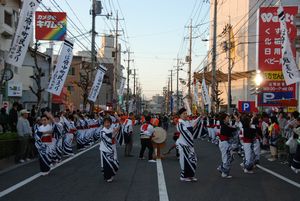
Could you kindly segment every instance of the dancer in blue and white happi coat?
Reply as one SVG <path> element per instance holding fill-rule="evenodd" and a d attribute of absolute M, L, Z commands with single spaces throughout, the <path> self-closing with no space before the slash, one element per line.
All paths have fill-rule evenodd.
<path fill-rule="evenodd" d="M 65 134 L 63 137 L 63 147 L 62 145 L 63 150 L 63 154 L 66 156 L 73 156 L 74 154 L 72 145 L 74 137 L 74 133 L 75 134 L 77 130 L 74 123 L 74 116 L 72 115 L 68 115 L 67 117 L 63 116 L 61 116 L 61 120 L 65 130 Z"/>
<path fill-rule="evenodd" d="M 178 112 L 178 114 L 180 117 L 179 122 L 177 125 L 177 129 L 180 133 L 180 135 L 176 142 L 177 147 L 179 151 L 179 160 L 181 169 L 180 180 L 183 181 L 198 181 L 195 177 L 194 178 L 197 164 L 197 159 L 196 154 L 194 148 L 194 141 L 198 136 L 200 132 L 201 127 L 201 123 L 200 118 L 198 118 L 192 122 L 188 120 L 187 110 L 185 108 L 181 108 Z"/>
<path fill-rule="evenodd" d="M 55 145 L 55 159 L 54 157 L 55 162 L 61 162 L 63 153 L 63 145 L 62 147 L 63 141 L 63 137 L 65 134 L 65 130 L 63 125 L 61 121 L 60 120 L 60 116 L 55 114 L 54 119 L 52 119 L 53 123 L 53 136 L 55 139 L 56 140 Z M 53 118 L 52 115 L 51 117 Z"/>
<path fill-rule="evenodd" d="M 53 155 L 52 140 L 53 140 L 52 136 L 53 132 L 53 128 L 51 124 L 50 125 L 50 120 L 48 116 L 44 115 L 41 118 L 42 123 L 43 124 L 35 128 L 35 145 L 37 149 L 39 154 L 39 158 L 40 168 L 42 175 L 47 175 L 50 173 L 51 165 L 53 161 L 54 156 Z"/>
<path fill-rule="evenodd" d="M 112 182 L 119 168 L 119 163 L 115 153 L 116 150 L 113 147 L 116 142 L 115 138 L 117 134 L 119 131 L 119 129 L 115 129 L 112 125 L 112 120 L 109 116 L 108 118 L 104 118 L 104 126 L 100 133 L 100 140 L 101 140 L 99 149 L 100 151 L 101 162 L 101 166 L 103 171 L 104 179 L 108 182 Z"/>
<path fill-rule="evenodd" d="M 84 149 L 89 142 L 89 138 L 87 136 L 88 127 L 88 123 L 84 118 L 82 114 L 78 114 L 78 116 L 77 120 L 75 124 L 77 129 L 76 135 L 77 149 L 80 150 Z"/>

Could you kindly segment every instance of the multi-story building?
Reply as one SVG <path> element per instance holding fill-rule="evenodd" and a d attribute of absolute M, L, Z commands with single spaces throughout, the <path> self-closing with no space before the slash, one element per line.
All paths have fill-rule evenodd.
<path fill-rule="evenodd" d="M 84 94 L 83 88 L 77 84 L 85 81 L 83 75 L 86 76 L 88 70 L 89 72 L 89 85 L 88 89 L 89 91 L 95 77 L 95 71 L 91 71 L 91 57 L 90 52 L 80 51 L 74 56 L 65 85 L 65 87 L 68 91 L 67 95 L 68 95 L 67 107 L 73 110 L 76 109 L 83 109 L 83 94 L 87 95 L 89 92 Z M 107 35 L 102 37 L 102 46 L 98 53 L 98 62 L 107 68 L 107 72 L 106 73 L 98 96 L 95 102 L 95 106 L 99 106 L 104 109 L 112 106 L 114 101 L 112 96 L 113 90 L 112 86 L 114 78 L 114 45 L 114 39 L 112 35 Z M 121 78 L 123 75 L 122 70 L 124 68 L 120 63 L 121 57 L 120 59 L 121 54 L 120 51 L 121 47 L 119 44 L 118 63 L 116 72 L 116 89 L 119 89 L 120 85 Z M 118 99 L 114 100 L 118 102 Z"/>
<path fill-rule="evenodd" d="M 5 0 L 0 0 L 0 70 L 2 75 L 5 63 L 5 58 L 10 48 L 15 31 L 17 26 L 18 14 L 19 10 L 21 7 L 21 0 L 9 0 L 11 1 Z M 2 96 L 3 94 L 1 92 L 0 97 L 1 95 L 0 100 L 1 106 L 2 104 Z M 11 72 L 16 73 L 17 69 L 15 68 L 11 70 L 13 71 Z"/>
<path fill-rule="evenodd" d="M 222 2 L 218 0 L 217 11 L 217 62 L 216 69 L 227 74 L 228 70 L 228 56 L 224 49 L 223 42 L 228 40 L 227 35 L 222 34 L 226 25 L 231 24 L 233 28 L 234 39 L 236 44 L 235 51 L 235 59 L 232 71 L 233 73 L 240 72 L 254 71 L 258 69 L 257 52 L 258 36 L 257 28 L 259 4 L 262 7 L 266 7 L 279 6 L 275 4 L 279 1 L 273 1 L 267 0 L 261 5 L 262 2 L 249 0 L 234 0 Z M 256 95 L 252 95 L 250 89 L 253 84 L 253 80 L 247 78 L 232 81 L 232 104 L 236 104 L 240 100 L 255 100 Z M 226 105 L 227 103 L 227 95 L 228 83 L 224 82 L 219 84 L 219 89 L 223 92 L 221 97 Z M 298 6 L 298 10 L 300 10 L 300 0 L 282 0 L 281 2 L 283 6 Z M 211 37 L 210 40 L 209 49 L 212 49 L 213 44 L 212 36 L 213 38 L 213 23 L 211 23 L 210 28 Z M 214 12 L 214 5 L 211 5 L 210 19 L 213 20 Z M 211 69 L 211 64 L 208 68 Z"/>
<path fill-rule="evenodd" d="M 37 88 L 36 82 L 31 77 L 34 73 L 36 65 L 33 58 L 34 53 L 34 49 L 29 46 L 22 68 L 12 66 L 8 66 L 8 71 L 13 73 L 13 79 L 1 86 L 3 86 L 2 90 L 9 93 L 1 93 L 0 102 L 1 106 L 3 100 L 11 102 L 17 101 L 21 103 L 28 108 L 37 103 L 37 98 L 31 91 L 30 86 L 35 92 Z M 21 8 L 22 0 L 0 0 L 0 69 L 1 75 L 4 68 L 6 55 L 7 55 L 11 45 L 13 38 L 15 32 L 18 24 L 19 12 Z M 50 57 L 46 54 L 36 51 L 37 65 L 42 68 L 43 75 L 41 78 L 41 85 L 42 89 L 46 89 L 49 78 L 50 69 L 51 61 Z M 48 106 L 49 100 L 49 95 L 45 90 L 42 94 L 41 101 L 41 107 Z M 20 89 L 22 93 L 12 94 L 8 92 L 13 88 L 18 88 L 19 91 Z"/>
<path fill-rule="evenodd" d="M 115 37 L 112 35 L 106 35 L 102 36 L 102 44 L 100 49 L 99 50 L 98 54 L 98 58 L 101 64 L 105 66 L 107 68 L 107 72 L 106 75 L 107 75 L 109 79 L 108 83 L 110 84 L 110 87 L 103 87 L 103 91 L 106 95 L 107 96 L 103 96 L 99 95 L 97 101 L 102 102 L 104 98 L 106 101 L 106 105 L 110 107 L 114 105 L 115 106 L 119 101 L 118 93 L 117 92 L 120 87 L 121 81 L 124 76 L 123 72 L 124 68 L 124 67 L 121 63 L 121 46 L 122 45 L 118 44 L 118 51 L 116 52 L 114 43 Z M 115 60 L 117 55 L 117 61 Z M 115 87 L 112 86 L 115 84 Z M 113 97 L 113 93 L 115 94 Z"/>

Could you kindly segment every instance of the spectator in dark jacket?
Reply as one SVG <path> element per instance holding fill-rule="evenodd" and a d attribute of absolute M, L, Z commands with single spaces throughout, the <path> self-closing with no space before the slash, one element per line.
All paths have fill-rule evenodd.
<path fill-rule="evenodd" d="M 0 115 L 0 124 L 2 128 L 3 133 L 5 133 L 8 129 L 9 118 L 7 112 L 6 114 L 6 110 L 5 108 L 1 108 Z"/>
<path fill-rule="evenodd" d="M 9 119 L 10 127 L 11 131 L 16 132 L 17 130 L 18 113 L 18 107 L 19 105 L 16 101 L 15 103 L 14 101 L 13 106 L 9 112 Z"/>

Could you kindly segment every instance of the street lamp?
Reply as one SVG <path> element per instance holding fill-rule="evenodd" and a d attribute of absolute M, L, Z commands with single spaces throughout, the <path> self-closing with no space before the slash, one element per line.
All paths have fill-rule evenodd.
<path fill-rule="evenodd" d="M 259 87 L 261 85 L 263 81 L 263 76 L 262 78 L 261 71 L 259 70 L 257 70 L 256 73 L 254 80 L 257 87 Z"/>
<path fill-rule="evenodd" d="M 256 73 L 254 80 L 256 86 L 255 89 L 255 94 L 257 94 L 257 102 L 258 104 L 260 89 L 261 91 L 260 87 L 263 82 L 263 77 L 260 70 L 257 70 Z M 263 110 L 263 105 L 261 109 Z"/>

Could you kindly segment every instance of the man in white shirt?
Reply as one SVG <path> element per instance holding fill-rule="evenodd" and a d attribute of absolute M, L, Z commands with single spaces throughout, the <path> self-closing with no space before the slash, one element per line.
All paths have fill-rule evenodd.
<path fill-rule="evenodd" d="M 155 131 L 153 126 L 152 126 L 150 122 L 151 120 L 151 116 L 147 116 L 145 119 L 146 122 L 142 125 L 140 129 L 141 133 L 140 134 L 141 144 L 141 148 L 140 152 L 139 159 L 143 159 L 144 157 L 144 153 L 146 148 L 148 148 L 149 152 L 148 153 L 148 162 L 155 162 L 157 161 L 153 160 L 153 146 L 151 140 L 152 136 L 153 136 Z"/>

